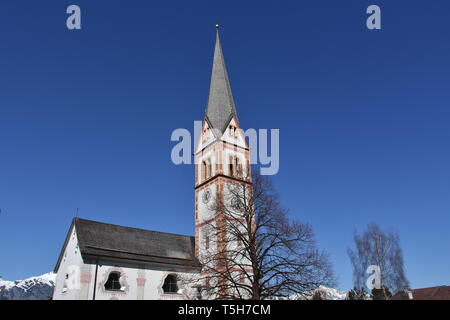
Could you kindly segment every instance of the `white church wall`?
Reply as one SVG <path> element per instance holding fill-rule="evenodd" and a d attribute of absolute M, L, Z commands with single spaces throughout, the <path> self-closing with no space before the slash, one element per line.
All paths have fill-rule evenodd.
<path fill-rule="evenodd" d="M 155 270 L 141 266 L 136 266 L 120 264 L 98 264 L 85 264 L 80 253 L 75 227 L 74 226 L 67 244 L 57 273 L 56 282 L 53 295 L 53 300 L 94 300 L 94 292 L 95 272 L 97 266 L 97 275 L 95 298 L 97 300 L 147 300 L 170 299 L 186 299 L 194 294 L 195 289 L 190 288 L 189 283 L 183 283 L 182 279 L 191 279 L 195 274 L 187 272 L 174 272 Z M 168 274 L 174 274 L 180 279 L 179 283 L 180 291 L 176 294 L 171 293 L 169 294 L 164 293 L 162 288 L 164 281 Z M 120 281 L 123 286 L 123 290 L 117 291 L 105 290 L 105 284 L 111 272 L 118 272 L 122 275 Z"/>
<path fill-rule="evenodd" d="M 193 273 L 174 272 L 154 270 L 136 267 L 124 267 L 108 265 L 100 265 L 98 269 L 96 300 L 173 300 L 188 299 L 192 293 L 192 290 L 188 284 L 184 284 L 181 280 L 191 277 Z M 164 293 L 162 287 L 168 274 L 175 274 L 180 280 L 178 283 L 179 289 L 178 293 Z M 122 290 L 118 291 L 105 290 L 105 284 L 111 272 L 120 272 L 121 276 L 121 280 Z"/>
<path fill-rule="evenodd" d="M 57 274 L 53 297 L 54 300 L 58 300 L 63 299 L 67 300 L 86 299 L 88 298 L 90 290 L 92 277 L 92 265 L 83 263 L 83 260 L 79 248 L 75 225 L 71 231 L 69 240 L 64 251 L 63 256 L 58 269 Z"/>

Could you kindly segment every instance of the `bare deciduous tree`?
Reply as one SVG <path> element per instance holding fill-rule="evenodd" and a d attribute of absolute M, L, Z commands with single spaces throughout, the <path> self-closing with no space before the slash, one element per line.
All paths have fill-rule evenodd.
<path fill-rule="evenodd" d="M 218 197 L 210 209 L 216 214 L 216 218 L 209 222 L 206 238 L 208 243 L 200 258 L 202 265 L 202 275 L 199 281 L 203 283 L 203 291 L 210 297 L 225 299 L 265 299 L 298 298 L 307 297 L 311 291 L 322 285 L 331 285 L 335 282 L 327 253 L 318 251 L 311 227 L 298 221 L 289 220 L 287 211 L 281 207 L 277 194 L 269 178 L 258 174 L 253 174 L 252 183 L 245 179 L 248 183 L 237 182 L 228 186 L 222 196 Z"/>
<path fill-rule="evenodd" d="M 374 223 L 370 223 L 362 235 L 358 235 L 355 231 L 354 239 L 356 250 L 348 249 L 348 254 L 353 265 L 354 281 L 355 288 L 364 288 L 368 277 L 367 270 L 368 266 L 375 265 L 380 268 L 380 287 L 376 296 L 386 300 L 389 297 L 390 293 L 409 288 L 409 282 L 406 277 L 404 269 L 404 262 L 398 234 L 394 230 L 384 231 Z"/>

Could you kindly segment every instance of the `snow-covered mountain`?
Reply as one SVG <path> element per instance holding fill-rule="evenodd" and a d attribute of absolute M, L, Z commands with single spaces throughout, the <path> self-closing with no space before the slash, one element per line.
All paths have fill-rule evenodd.
<path fill-rule="evenodd" d="M 345 300 L 347 296 L 347 291 L 341 291 L 334 288 L 324 287 L 326 286 L 321 286 L 316 290 L 320 290 L 324 295 L 324 299 L 327 300 Z"/>
<path fill-rule="evenodd" d="M 7 281 L 0 279 L 0 300 L 47 300 L 52 297 L 54 285 L 55 285 L 56 273 L 50 272 L 43 275 L 29 278 L 28 279 L 12 281 Z"/>
<path fill-rule="evenodd" d="M 0 279 L 0 300 L 47 300 L 52 296 L 56 278 L 56 273 L 50 272 L 39 276 L 31 277 L 25 280 L 7 281 Z M 336 289 L 323 286 L 321 286 L 306 297 L 304 296 L 296 298 L 298 299 L 311 299 L 315 291 L 320 290 L 325 300 L 345 300 L 348 291 L 340 291 Z M 295 299 L 295 296 L 290 298 Z"/>
<path fill-rule="evenodd" d="M 291 300 L 312 300 L 316 292 L 319 291 L 321 296 L 322 300 L 346 300 L 347 295 L 348 291 L 341 291 L 334 288 L 332 288 L 324 286 L 320 286 L 316 289 L 311 291 L 305 292 L 302 294 L 297 294 L 290 297 Z"/>

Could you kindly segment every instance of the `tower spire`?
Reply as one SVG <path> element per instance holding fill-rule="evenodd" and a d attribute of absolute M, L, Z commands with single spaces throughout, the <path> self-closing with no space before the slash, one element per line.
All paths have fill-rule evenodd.
<path fill-rule="evenodd" d="M 237 115 L 228 76 L 226 68 L 219 35 L 219 25 L 216 23 L 216 40 L 214 54 L 208 102 L 205 114 L 205 118 L 211 127 L 219 131 L 223 134 L 229 122 L 233 116 L 237 119 Z"/>

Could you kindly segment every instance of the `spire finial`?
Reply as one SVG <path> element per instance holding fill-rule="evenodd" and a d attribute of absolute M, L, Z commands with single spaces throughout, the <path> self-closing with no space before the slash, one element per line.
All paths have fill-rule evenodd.
<path fill-rule="evenodd" d="M 219 24 L 217 24 L 215 25 L 216 29 L 219 29 Z"/>

